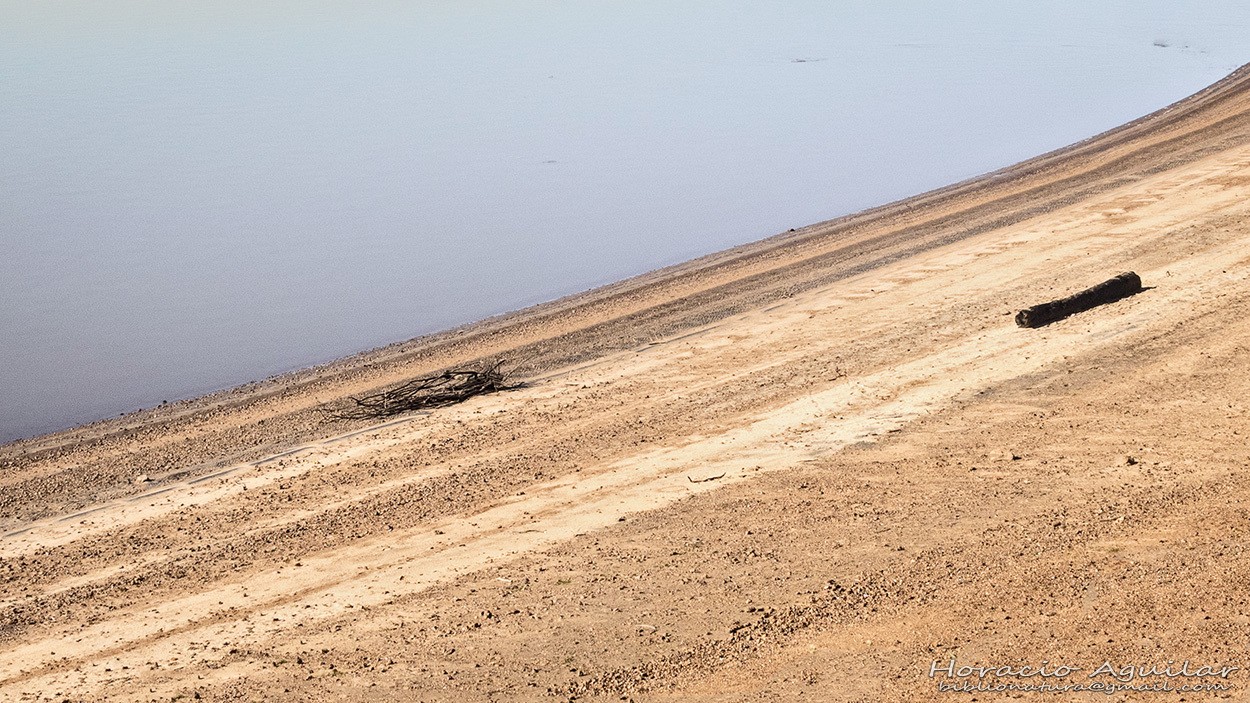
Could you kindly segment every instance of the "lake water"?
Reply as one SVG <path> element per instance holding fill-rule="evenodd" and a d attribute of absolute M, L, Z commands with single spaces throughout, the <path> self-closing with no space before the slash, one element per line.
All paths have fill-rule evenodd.
<path fill-rule="evenodd" d="M 1190 94 L 1250 60 L 1250 3 L 1107 0 L 1034 2 L 948 0 L 861 2 L 814 0 L 766 3 L 720 0 L 396 2 L 0 0 L 0 442 L 175 399 L 187 397 L 496 314 L 970 177 L 1095 134 Z"/>

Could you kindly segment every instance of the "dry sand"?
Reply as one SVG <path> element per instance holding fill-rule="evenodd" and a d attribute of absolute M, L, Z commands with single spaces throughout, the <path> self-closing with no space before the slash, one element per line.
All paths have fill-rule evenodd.
<path fill-rule="evenodd" d="M 1101 663 L 1250 666 L 1248 375 L 1250 338 L 1250 70 L 1244 69 L 1195 97 L 1112 132 L 988 176 L 511 315 L 247 387 L 0 448 L 0 700 L 639 700 L 643 701 L 1250 700 L 1250 671 L 1230 672 L 1225 693 L 939 693 L 930 664 L 1081 666 L 1051 683 L 1085 683 Z M 525 360 L 530 386 L 384 424 L 327 420 L 322 410 L 364 391 L 494 354 Z M 1034 331 L 1013 326 L 1015 310 L 1088 286 L 1127 269 L 1140 273 L 1146 292 Z M 1171 684 L 1216 682 L 1215 677 L 1171 677 Z"/>

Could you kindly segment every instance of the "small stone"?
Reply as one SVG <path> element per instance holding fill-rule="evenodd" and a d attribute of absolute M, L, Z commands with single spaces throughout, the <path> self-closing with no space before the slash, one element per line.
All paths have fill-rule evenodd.
<path fill-rule="evenodd" d="M 1130 455 L 1125 455 L 1122 459 L 1122 463 L 1127 466 L 1135 465 L 1139 463 L 1138 459 Z"/>
<path fill-rule="evenodd" d="M 141 484 L 151 482 L 151 478 L 146 474 L 140 474 L 133 479 L 136 484 Z"/>

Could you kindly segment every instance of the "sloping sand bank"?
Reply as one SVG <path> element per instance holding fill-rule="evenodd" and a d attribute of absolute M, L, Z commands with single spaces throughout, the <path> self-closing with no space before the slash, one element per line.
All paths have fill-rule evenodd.
<path fill-rule="evenodd" d="M 1083 670 L 1058 683 L 1083 683 L 1102 662 L 1250 666 L 1249 521 L 1250 344 L 1250 68 L 1183 102 L 1101 136 L 988 176 L 497 319 L 221 394 L 0 448 L 0 700 L 497 700 L 586 698 L 656 700 L 967 700 L 976 693 L 939 693 L 930 664 L 1066 664 Z M 378 425 L 326 420 L 321 407 L 404 378 L 494 355 L 525 360 L 529 387 Z M 1015 328 L 1013 312 L 1128 270 L 1140 273 L 1146 292 L 1040 329 Z M 1064 700 L 1140 700 L 1177 694 L 1067 693 Z M 1234 698 L 1250 695 L 1250 673 L 1220 679 Z"/>

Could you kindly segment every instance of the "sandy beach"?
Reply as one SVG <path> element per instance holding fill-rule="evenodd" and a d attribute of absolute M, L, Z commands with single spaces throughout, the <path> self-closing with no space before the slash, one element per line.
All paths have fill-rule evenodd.
<path fill-rule="evenodd" d="M 940 691 L 941 684 L 1114 682 L 1099 666 L 1191 664 L 1185 675 L 1138 677 L 1135 683 L 1222 684 L 1214 693 L 1068 691 L 1063 701 L 1241 699 L 1250 695 L 1249 576 L 1250 422 L 1250 67 L 1198 94 L 1115 130 L 989 175 L 508 315 L 247 386 L 0 447 L 0 700 L 445 701 L 537 700 L 750 701 L 1014 700 L 1044 693 Z M 330 419 L 350 398 L 438 370 L 506 358 L 526 386 L 433 411 L 377 422 Z M 1088 287 L 1126 270 L 1141 274 L 1145 292 L 1035 330 L 1015 327 L 1016 310 Z M 1069 676 L 947 676 L 940 667 L 960 667 L 1068 665 Z"/>

